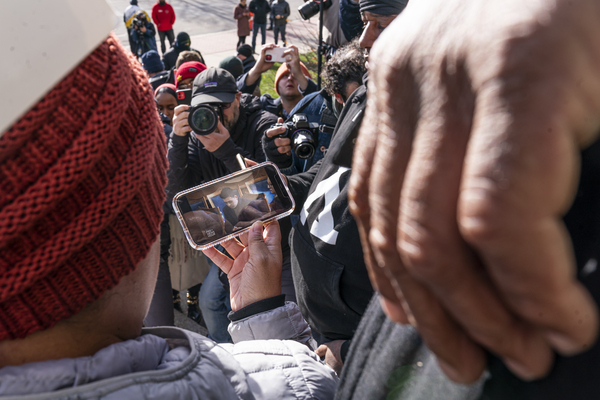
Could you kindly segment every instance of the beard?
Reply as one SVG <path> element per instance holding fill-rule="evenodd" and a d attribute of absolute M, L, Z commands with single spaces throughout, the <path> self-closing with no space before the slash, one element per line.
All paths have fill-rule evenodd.
<path fill-rule="evenodd" d="M 236 107 L 234 107 L 233 114 L 230 119 L 227 115 L 223 114 L 224 122 L 225 123 L 223 123 L 225 127 L 230 133 L 231 134 L 233 129 L 237 123 L 239 118 L 239 105 Z"/>

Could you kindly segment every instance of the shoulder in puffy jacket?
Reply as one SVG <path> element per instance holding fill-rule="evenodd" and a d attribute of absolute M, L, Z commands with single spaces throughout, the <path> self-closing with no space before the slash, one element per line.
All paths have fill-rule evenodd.
<path fill-rule="evenodd" d="M 0 369 L 0 396 L 30 395 L 26 398 L 45 399 L 219 399 L 267 399 L 286 400 L 333 399 L 338 380 L 334 372 L 322 363 L 309 346 L 310 330 L 293 302 L 282 306 L 241 319 L 230 324 L 229 329 L 235 344 L 220 345 L 207 338 L 192 332 L 170 327 L 144 329 L 141 336 L 136 339 L 114 344 L 89 357 L 71 358 L 34 363 Z"/>

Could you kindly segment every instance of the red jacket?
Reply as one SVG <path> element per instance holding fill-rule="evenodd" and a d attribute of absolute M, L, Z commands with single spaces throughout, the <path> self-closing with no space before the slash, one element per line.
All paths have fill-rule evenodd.
<path fill-rule="evenodd" d="M 166 31 L 171 30 L 175 21 L 175 13 L 171 5 L 165 2 L 165 4 L 161 6 L 158 2 L 152 6 L 152 19 L 156 25 L 159 31 Z"/>

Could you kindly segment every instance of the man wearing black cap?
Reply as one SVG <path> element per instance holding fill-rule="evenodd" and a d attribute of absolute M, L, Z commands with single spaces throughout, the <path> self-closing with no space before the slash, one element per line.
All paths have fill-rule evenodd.
<path fill-rule="evenodd" d="M 168 50 L 163 54 L 162 60 L 164 64 L 166 69 L 169 70 L 175 67 L 177 59 L 180 53 L 184 51 L 192 51 L 197 52 L 201 59 L 200 62 L 206 65 L 200 51 L 190 48 L 191 42 L 190 36 L 185 32 L 180 32 L 177 36 L 174 45 Z"/>
<path fill-rule="evenodd" d="M 252 47 L 248 44 L 244 44 L 237 48 L 237 57 L 242 61 L 244 70 L 243 72 L 246 73 L 256 64 L 256 60 L 253 55 Z"/>
<path fill-rule="evenodd" d="M 223 120 L 219 122 L 215 131 L 207 135 L 199 135 L 194 133 L 188 123 L 189 107 L 184 104 L 176 108 L 168 154 L 169 164 L 167 193 L 170 200 L 179 191 L 222 177 L 240 169 L 236 159 L 237 155 L 259 162 L 265 161 L 261 143 L 261 139 L 265 131 L 277 121 L 275 116 L 263 110 L 258 98 L 238 92 L 234 77 L 224 69 L 212 67 L 200 73 L 194 80 L 191 106 L 202 104 L 213 104 L 222 110 Z M 227 294 L 218 277 L 219 268 L 212 264 L 211 269 L 202 286 L 199 302 L 211 338 L 218 342 L 227 342 L 231 341 L 227 328 L 229 321 L 227 315 L 230 310 L 226 304 Z"/>
<path fill-rule="evenodd" d="M 288 177 L 289 185 L 296 204 L 296 210 L 300 211 L 300 221 L 294 226 L 290 240 L 292 251 L 292 269 L 298 302 L 304 316 L 313 330 L 313 335 L 320 344 L 328 343 L 318 349 L 318 354 L 325 357 L 327 363 L 339 372 L 352 338 L 373 294 L 365 264 L 357 225 L 349 211 L 347 194 L 355 139 L 362 121 L 367 100 L 367 85 L 362 85 L 349 97 L 336 125 L 326 156 L 306 172 Z M 359 43 L 367 54 L 379 35 L 406 6 L 408 0 L 360 0 L 361 16 L 365 25 Z M 288 166 L 291 162 L 290 140 L 286 138 L 272 138 L 280 154 L 289 154 Z"/>

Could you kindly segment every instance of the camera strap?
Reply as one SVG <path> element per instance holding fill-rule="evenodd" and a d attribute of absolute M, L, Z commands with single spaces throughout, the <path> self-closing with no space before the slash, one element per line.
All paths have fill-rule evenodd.
<path fill-rule="evenodd" d="M 332 134 L 337 123 L 337 118 L 333 112 L 330 108 L 326 98 L 327 94 L 326 90 L 323 88 L 308 101 L 303 104 L 292 114 L 290 114 L 286 120 L 286 122 L 290 121 L 293 115 L 300 113 L 320 95 L 325 99 L 326 106 L 321 114 L 319 130 L 325 133 Z"/>

